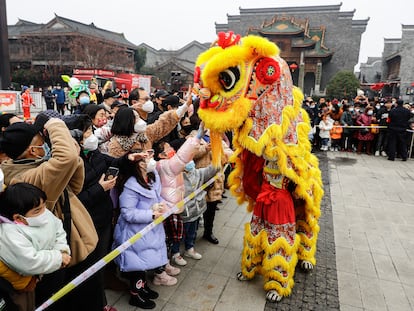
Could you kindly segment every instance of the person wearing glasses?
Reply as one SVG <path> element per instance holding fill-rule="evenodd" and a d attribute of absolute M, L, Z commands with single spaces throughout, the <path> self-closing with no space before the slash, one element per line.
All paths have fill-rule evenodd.
<path fill-rule="evenodd" d="M 191 96 L 189 96 L 189 101 L 185 104 L 174 110 L 167 111 L 161 114 L 158 120 L 151 124 L 147 124 L 148 114 L 154 110 L 154 105 L 145 89 L 141 88 L 136 88 L 130 92 L 129 101 L 130 109 L 123 109 L 115 115 L 111 131 L 113 135 L 108 145 L 108 154 L 116 158 L 122 156 L 132 149 L 152 149 L 154 143 L 159 141 L 171 132 L 177 125 L 179 121 L 188 109 L 188 107 L 191 103 Z"/>

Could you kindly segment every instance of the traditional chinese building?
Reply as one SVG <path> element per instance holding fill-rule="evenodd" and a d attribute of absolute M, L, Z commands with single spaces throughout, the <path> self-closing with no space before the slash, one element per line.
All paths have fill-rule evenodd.
<path fill-rule="evenodd" d="M 145 67 L 151 70 L 152 74 L 158 77 L 160 81 L 158 88 L 163 88 L 171 91 L 175 90 L 179 91 L 183 91 L 187 89 L 189 84 L 193 84 L 193 80 L 195 61 L 199 54 L 210 48 L 210 43 L 200 43 L 195 40 L 177 50 L 167 50 L 163 49 L 157 50 L 144 43 L 140 44 L 137 48 L 142 48 L 146 50 L 146 60 Z"/>
<path fill-rule="evenodd" d="M 275 16 L 269 23 L 264 22 L 260 28 L 250 28 L 247 34 L 253 34 L 265 37 L 276 44 L 281 50 L 281 55 L 287 62 L 291 70 L 294 83 L 309 94 L 312 90 L 318 94 L 320 90 L 322 71 L 323 65 L 329 63 L 333 54 L 324 44 L 325 30 L 323 26 L 316 28 L 311 28 L 308 19 L 296 19 L 293 17 L 279 17 Z"/>
<path fill-rule="evenodd" d="M 57 76 L 63 73 L 71 73 L 74 68 L 99 68 L 117 71 L 134 72 L 134 53 L 136 49 L 136 45 L 128 41 L 122 33 L 116 33 L 96 27 L 93 23 L 85 24 L 56 15 L 47 24 L 41 24 L 20 20 L 14 25 L 8 25 L 8 37 L 10 56 L 10 63 L 12 71 L 28 69 L 42 75 L 42 79 L 47 80 L 51 76 Z"/>
<path fill-rule="evenodd" d="M 242 35 L 255 34 L 265 37 L 274 42 L 281 48 L 281 55 L 289 63 L 295 84 L 302 88 L 306 95 L 323 95 L 328 82 L 338 71 L 345 70 L 353 72 L 358 62 L 360 48 L 361 36 L 365 31 L 369 19 L 359 20 L 352 19 L 356 10 L 345 12 L 340 11 L 342 3 L 338 5 L 312 6 L 293 7 L 240 9 L 240 15 L 227 15 L 228 22 L 224 24 L 216 24 L 216 31 L 233 31 Z"/>
<path fill-rule="evenodd" d="M 382 74 L 381 81 L 384 85 L 381 93 L 385 96 L 401 97 L 405 100 L 413 102 L 414 100 L 414 25 L 402 25 L 402 34 L 401 38 L 384 38 L 384 48 L 382 56 Z"/>

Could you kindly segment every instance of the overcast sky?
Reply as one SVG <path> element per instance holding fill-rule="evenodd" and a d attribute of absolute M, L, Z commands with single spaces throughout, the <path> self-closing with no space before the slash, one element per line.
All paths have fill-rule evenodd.
<path fill-rule="evenodd" d="M 180 48 L 194 40 L 201 42 L 211 42 L 215 40 L 215 23 L 227 23 L 227 15 L 239 15 L 239 8 L 267 8 L 318 5 L 338 5 L 341 0 L 289 0 L 208 0 L 204 1 L 190 0 L 132 0 L 104 1 L 74 0 L 69 1 L 43 0 L 39 1 L 27 0 L 6 0 L 8 25 L 14 24 L 20 19 L 26 20 L 38 23 L 46 23 L 54 18 L 54 14 L 88 24 L 92 22 L 98 27 L 111 31 L 123 33 L 128 40 L 135 44 L 145 43 L 157 49 L 163 48 L 168 50 Z M 365 19 L 370 16 L 366 32 L 362 36 L 361 48 L 359 62 L 366 62 L 368 56 L 382 56 L 384 38 L 401 38 L 401 24 L 414 24 L 414 0 L 342 0 L 341 11 L 356 11 L 353 19 Z"/>

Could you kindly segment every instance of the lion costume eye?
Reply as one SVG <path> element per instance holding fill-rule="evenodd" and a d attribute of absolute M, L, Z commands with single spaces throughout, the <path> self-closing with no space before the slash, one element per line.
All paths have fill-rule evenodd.
<path fill-rule="evenodd" d="M 228 91 L 232 90 L 237 82 L 239 81 L 240 77 L 240 72 L 238 67 L 231 67 L 219 73 L 219 79 L 220 83 L 226 91 Z"/>

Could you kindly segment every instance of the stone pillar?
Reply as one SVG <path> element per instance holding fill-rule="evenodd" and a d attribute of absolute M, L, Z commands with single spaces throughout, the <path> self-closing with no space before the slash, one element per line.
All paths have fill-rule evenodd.
<path fill-rule="evenodd" d="M 304 51 L 301 51 L 300 60 L 299 69 L 298 86 L 302 91 L 304 90 L 304 86 L 305 68 L 304 55 Z"/>
<path fill-rule="evenodd" d="M 6 0 L 0 0 L 0 65 L 0 89 L 7 89 L 10 85 L 10 60 L 9 55 L 8 34 L 7 18 L 6 9 Z"/>
<path fill-rule="evenodd" d="M 321 78 L 322 72 L 322 62 L 318 61 L 316 69 L 315 78 L 315 88 L 314 88 L 316 96 L 317 95 L 321 94 L 320 93 Z"/>

